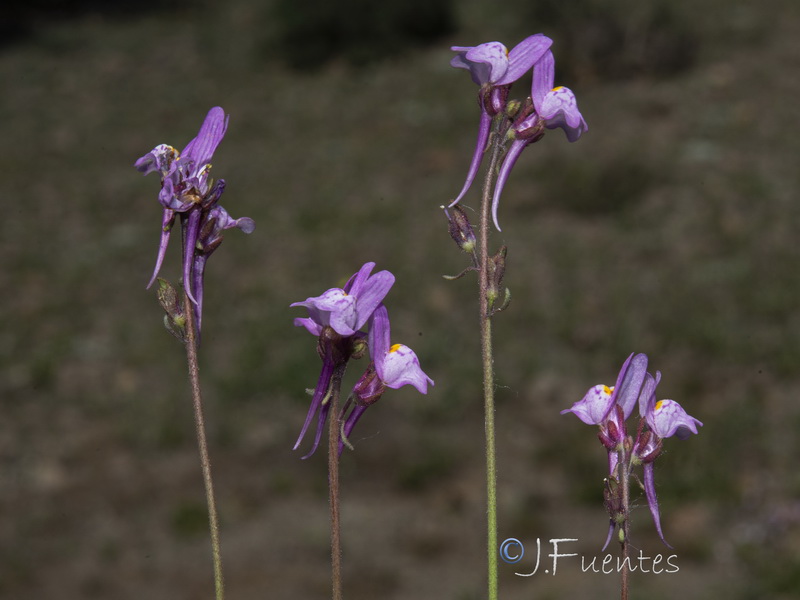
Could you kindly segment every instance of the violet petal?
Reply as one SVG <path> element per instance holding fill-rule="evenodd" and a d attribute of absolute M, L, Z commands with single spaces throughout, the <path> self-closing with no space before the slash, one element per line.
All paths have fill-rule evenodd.
<path fill-rule="evenodd" d="M 497 213 L 501 194 L 511 171 L 518 158 L 528 143 L 528 140 L 515 139 L 512 143 L 504 158 L 498 173 L 495 185 L 492 203 L 492 213 L 494 224 L 498 231 L 501 231 L 497 217 Z"/>
<path fill-rule="evenodd" d="M 508 85 L 518 80 L 539 61 L 552 45 L 552 40 L 546 36 L 540 33 L 528 37 L 512 49 L 508 55 L 508 67 L 504 75 L 494 81 L 495 85 Z"/>
<path fill-rule="evenodd" d="M 644 485 L 646 497 L 648 502 L 649 508 L 655 524 L 657 532 L 661 540 L 668 548 L 672 549 L 672 546 L 666 542 L 662 530 L 658 502 L 655 489 L 654 478 L 654 466 L 652 462 L 643 464 Z"/>
<path fill-rule="evenodd" d="M 465 183 L 456 199 L 451 202 L 449 206 L 450 208 L 459 202 L 469 190 L 477 174 L 485 152 L 490 132 L 492 117 L 482 108 L 480 120 L 478 136 L 474 152 Z"/>
<path fill-rule="evenodd" d="M 294 451 L 299 447 L 314 416 L 318 411 L 322 405 L 322 401 L 328 392 L 331 382 L 334 366 L 331 361 L 324 361 L 318 382 L 304 423 L 299 436 L 293 448 Z"/>

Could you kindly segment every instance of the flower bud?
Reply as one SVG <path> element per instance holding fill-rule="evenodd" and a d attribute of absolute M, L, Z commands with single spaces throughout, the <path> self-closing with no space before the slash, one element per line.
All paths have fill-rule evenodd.
<path fill-rule="evenodd" d="M 493 117 L 501 113 L 505 110 L 510 88 L 510 85 L 506 85 L 496 86 L 488 84 L 481 87 L 479 94 L 479 98 L 482 106 L 486 113 Z"/>
<path fill-rule="evenodd" d="M 158 277 L 159 286 L 157 293 L 158 301 L 165 312 L 164 321 L 165 328 L 177 339 L 182 342 L 186 342 L 186 316 L 183 310 L 183 306 L 175 289 L 169 281 Z"/>
<path fill-rule="evenodd" d="M 444 206 L 441 207 L 444 211 L 449 223 L 448 227 L 449 233 L 460 249 L 469 254 L 474 255 L 477 242 L 475 234 L 466 214 L 460 206 L 457 205 L 451 208 L 453 214 Z"/>
<path fill-rule="evenodd" d="M 358 337 L 353 340 L 351 354 L 351 359 L 358 360 L 364 356 L 368 349 L 368 344 L 366 338 L 362 337 Z"/>
<path fill-rule="evenodd" d="M 380 399 L 386 388 L 384 383 L 377 374 L 374 363 L 370 363 L 366 371 L 355 385 L 353 389 L 352 396 L 358 406 L 367 407 L 376 402 Z"/>
<path fill-rule="evenodd" d="M 495 303 L 499 297 L 505 270 L 505 261 L 507 253 L 507 246 L 503 245 L 498 251 L 489 261 L 488 266 L 489 271 L 488 276 L 488 288 L 487 292 L 489 311 L 493 309 Z M 510 301 L 510 292 L 505 290 L 505 299 Z M 502 310 L 506 306 L 507 302 L 505 300 L 498 310 Z"/>

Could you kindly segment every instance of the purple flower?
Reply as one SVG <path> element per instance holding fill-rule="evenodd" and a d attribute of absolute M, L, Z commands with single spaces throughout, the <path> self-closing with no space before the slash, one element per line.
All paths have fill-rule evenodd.
<path fill-rule="evenodd" d="M 379 400 L 386 388 L 397 389 L 405 385 L 411 385 L 423 394 L 427 393 L 428 384 L 433 385 L 434 381 L 422 371 L 418 358 L 412 349 L 402 344 L 390 345 L 390 323 L 387 309 L 381 304 L 374 312 L 370 319 L 368 339 L 370 354 L 372 361 L 364 374 L 356 384 L 350 397 L 342 410 L 340 419 L 345 414 L 352 400 L 354 407 L 343 424 L 342 433 L 344 440 L 340 440 L 339 450 L 341 454 L 346 439 L 350 437 L 353 429 L 367 408 Z"/>
<path fill-rule="evenodd" d="M 569 141 L 574 142 L 589 128 L 578 109 L 576 100 L 572 91 L 564 87 L 553 87 L 555 67 L 554 57 L 551 50 L 547 50 L 534 68 L 531 96 L 536 113 L 548 129 L 562 128 L 565 132 Z"/>
<path fill-rule="evenodd" d="M 562 410 L 561 415 L 571 412 L 588 425 L 600 425 L 598 436 L 608 452 L 609 475 L 613 476 L 618 462 L 618 449 L 625 436 L 625 421 L 632 411 L 640 392 L 646 373 L 648 360 L 646 354 L 631 354 L 622 365 L 614 387 L 610 388 L 604 385 L 596 385 L 588 391 L 582 400 L 577 402 L 569 409 Z"/>
<path fill-rule="evenodd" d="M 228 119 L 221 107 L 214 107 L 208 113 L 196 137 L 189 142 L 181 153 L 167 144 L 159 145 L 136 161 L 135 167 L 145 175 L 155 172 L 160 173 L 162 179 L 159 202 L 164 206 L 161 236 L 155 269 L 147 288 L 151 286 L 160 271 L 176 216 L 180 216 L 183 244 L 182 272 L 184 288 L 188 297 L 193 302 L 198 335 L 201 329 L 204 272 L 207 259 L 222 241 L 222 231 L 236 227 L 248 234 L 254 230 L 255 222 L 249 218 L 232 219 L 218 203 L 225 188 L 225 180 L 213 181 L 209 175 L 211 167 L 210 160 L 226 132 Z"/>
<path fill-rule="evenodd" d="M 294 448 L 299 447 L 315 414 L 317 415 L 317 428 L 312 448 L 303 458 L 311 456 L 318 447 L 330 407 L 329 400 L 334 383 L 334 374 L 337 369 L 343 370 L 352 354 L 356 340 L 363 338 L 365 334 L 359 331 L 370 319 L 387 294 L 396 279 L 388 270 L 370 275 L 375 266 L 375 262 L 367 262 L 350 278 L 343 288 L 331 288 L 318 297 L 311 297 L 304 301 L 291 304 L 292 307 L 305 306 L 310 317 L 293 319 L 295 326 L 302 326 L 319 338 L 318 349 L 323 365 L 307 416 Z"/>
<path fill-rule="evenodd" d="M 646 416 L 648 425 L 658 438 L 668 438 L 674 435 L 679 439 L 683 440 L 688 439 L 690 433 L 697 434 L 697 425 L 702 426 L 701 422 L 687 413 L 676 401 L 669 399 L 657 401 Z"/>
<path fill-rule="evenodd" d="M 423 394 L 427 394 L 427 385 L 435 383 L 421 369 L 417 356 L 409 347 L 402 344 L 390 345 L 390 323 L 387 309 L 381 304 L 374 312 L 371 319 L 368 338 L 369 342 L 370 354 L 374 362 L 377 375 L 386 387 L 397 389 L 405 385 L 411 385 Z"/>
<path fill-rule="evenodd" d="M 640 393 L 647 369 L 648 359 L 645 354 L 631 354 L 622 365 L 614 387 L 610 388 L 604 385 L 597 385 L 591 388 L 581 400 L 573 404 L 571 408 L 563 410 L 560 414 L 572 413 L 585 423 L 591 425 L 601 425 L 610 418 L 614 419 L 613 408 L 617 403 L 622 407 L 624 418 L 628 417 L 632 412 Z"/>
<path fill-rule="evenodd" d="M 480 86 L 479 95 L 481 115 L 476 146 L 465 183 L 457 197 L 450 205 L 451 207 L 460 201 L 470 188 L 479 168 L 488 139 L 492 118 L 504 110 L 510 86 L 527 72 L 539 60 L 552 44 L 552 40 L 542 34 L 535 34 L 522 41 L 509 52 L 501 42 L 489 42 L 473 47 L 454 46 L 450 49 L 458 53 L 451 61 L 451 66 L 468 70 L 474 82 Z"/>
<path fill-rule="evenodd" d="M 614 388 L 598 385 L 590 389 L 581 401 L 561 413 L 573 412 L 584 423 L 600 426 L 599 438 L 608 451 L 610 478 L 617 482 L 620 476 L 617 468 L 622 460 L 631 465 L 641 464 L 643 469 L 643 485 L 649 508 L 660 539 L 670 548 L 663 535 L 654 480 L 653 463 L 662 451 L 663 439 L 674 435 L 680 439 L 686 439 L 691 433 L 698 434 L 697 426 L 702 426 L 701 422 L 687 414 L 679 404 L 672 400 L 656 401 L 655 391 L 661 378 L 661 373 L 657 371 L 655 377 L 646 372 L 648 361 L 645 354 L 636 354 L 628 357 L 621 369 Z M 619 493 L 622 487 L 615 484 L 607 489 L 606 502 L 612 517 L 605 548 L 608 544 L 615 528 L 619 523 L 615 517 L 620 510 L 624 511 Z M 635 442 L 627 436 L 625 420 L 629 418 L 638 403 L 640 422 Z"/>
<path fill-rule="evenodd" d="M 191 289 L 193 252 L 200 226 L 200 210 L 216 202 L 224 189 L 224 180 L 213 183 L 209 176 L 211 159 L 227 128 L 228 118 L 221 107 L 215 107 L 209 111 L 196 137 L 180 152 L 171 146 L 164 144 L 159 145 L 136 161 L 134 166 L 144 175 L 156 172 L 162 175 L 162 186 L 158 198 L 164 208 L 161 237 L 156 265 L 148 287 L 154 282 L 162 265 L 176 213 L 181 213 L 184 237 L 183 276 L 188 296 L 197 303 Z"/>
<path fill-rule="evenodd" d="M 674 435 L 682 440 L 687 439 L 691 433 L 698 434 L 697 425 L 702 426 L 702 422 L 689 415 L 675 400 L 664 400 L 656 401 L 655 390 L 660 380 L 660 372 L 657 371 L 655 379 L 648 374 L 639 402 L 641 416 L 650 430 L 644 432 L 637 438 L 633 451 L 634 457 L 643 464 L 644 486 L 649 508 L 659 536 L 663 543 L 671 548 L 664 538 L 660 521 L 660 515 L 654 480 L 654 462 L 661 452 L 664 439 Z"/>
<path fill-rule="evenodd" d="M 358 272 L 354 274 L 343 288 L 331 288 L 318 297 L 311 297 L 302 302 L 293 303 L 289 306 L 305 306 L 310 317 L 294 319 L 294 325 L 305 327 L 313 335 L 320 335 L 323 327 L 329 325 L 341 336 L 351 336 L 364 325 L 388 293 L 395 280 L 394 275 L 388 271 L 381 271 L 371 276 L 369 276 L 376 263 L 370 262 L 364 264 Z"/>
<path fill-rule="evenodd" d="M 555 65 L 554 57 L 551 50 L 547 49 L 534 66 L 531 94 L 531 103 L 522 110 L 509 133 L 513 140 L 498 172 L 492 203 L 492 215 L 496 228 L 500 230 L 497 218 L 497 211 L 501 194 L 511 170 L 525 147 L 541 138 L 545 129 L 563 128 L 570 142 L 576 141 L 589 128 L 578 109 L 576 100 L 572 91 L 564 87 L 553 88 Z"/>

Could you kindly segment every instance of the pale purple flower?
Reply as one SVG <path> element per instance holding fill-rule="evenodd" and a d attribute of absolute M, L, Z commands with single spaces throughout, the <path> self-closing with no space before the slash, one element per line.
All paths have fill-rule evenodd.
<path fill-rule="evenodd" d="M 293 323 L 297 326 L 304 326 L 311 334 L 319 336 L 324 326 L 329 325 L 341 336 L 351 336 L 364 325 L 388 293 L 395 280 L 394 275 L 388 271 L 382 271 L 370 276 L 371 271 L 376 266 L 373 261 L 364 264 L 358 272 L 354 274 L 343 288 L 331 288 L 318 297 L 311 297 L 302 302 L 293 303 L 289 306 L 303 306 L 308 309 L 309 318 L 296 318 Z"/>
<path fill-rule="evenodd" d="M 504 110 L 510 85 L 523 76 L 539 60 L 552 44 L 552 40 L 542 34 L 536 34 L 526 38 L 509 52 L 501 42 L 490 42 L 471 47 L 454 46 L 450 49 L 458 53 L 451 61 L 451 66 L 468 70 L 474 82 L 480 86 L 479 97 L 481 112 L 477 142 L 464 186 L 456 198 L 449 206 L 453 206 L 461 200 L 469 189 L 477 173 L 487 144 L 492 118 Z"/>
<path fill-rule="evenodd" d="M 534 67 L 531 95 L 536 113 L 548 129 L 561 128 L 565 131 L 568 141 L 573 142 L 589 129 L 580 112 L 573 92 L 565 87 L 553 87 L 554 81 L 555 63 L 552 51 L 547 50 Z"/>
<path fill-rule="evenodd" d="M 656 401 L 655 390 L 661 375 L 657 371 L 655 380 L 649 374 L 640 399 L 640 414 L 647 424 L 649 431 L 644 432 L 637 440 L 634 447 L 634 454 L 643 464 L 644 486 L 649 508 L 659 536 L 665 545 L 672 547 L 666 542 L 661 528 L 659 508 L 654 480 L 654 461 L 661 454 L 662 440 L 674 435 L 682 440 L 688 439 L 689 435 L 698 433 L 697 426 L 702 426 L 701 422 L 688 414 L 677 402 L 668 399 Z"/>
<path fill-rule="evenodd" d="M 645 378 L 648 360 L 646 354 L 631 354 L 622 365 L 614 387 L 599 385 L 593 386 L 580 401 L 576 402 L 570 409 L 563 410 L 560 414 L 573 413 L 583 422 L 590 425 L 600 425 L 599 435 L 608 452 L 609 474 L 613 476 L 618 462 L 618 447 L 625 435 L 625 421 L 632 411 Z"/>
<path fill-rule="evenodd" d="M 318 349 L 323 362 L 323 366 L 304 425 L 294 447 L 299 447 L 315 414 L 317 415 L 317 428 L 312 448 L 303 458 L 311 456 L 318 446 L 330 407 L 329 399 L 334 370 L 346 364 L 350 357 L 355 339 L 363 338 L 365 334 L 359 330 L 368 322 L 387 294 L 395 281 L 394 275 L 386 270 L 370 275 L 376 264 L 368 261 L 350 278 L 343 288 L 331 288 L 318 297 L 311 297 L 302 302 L 292 303 L 291 307 L 304 306 L 310 317 L 294 319 L 294 325 L 304 327 L 311 333 L 319 338 Z"/>
<path fill-rule="evenodd" d="M 692 434 L 698 434 L 697 425 L 702 426 L 701 422 L 687 413 L 675 400 L 665 399 L 656 402 L 646 416 L 648 425 L 658 438 L 667 438 L 675 435 L 678 439 L 685 440 Z"/>
<path fill-rule="evenodd" d="M 422 371 L 417 356 L 409 347 L 402 344 L 390 345 L 390 324 L 387 309 L 381 304 L 372 315 L 368 337 L 369 342 L 370 354 L 374 362 L 377 375 L 387 388 L 397 389 L 405 385 L 413 385 L 421 394 L 426 394 L 428 384 L 433 385 L 433 380 Z"/>
<path fill-rule="evenodd" d="M 640 393 L 645 377 L 648 361 L 646 354 L 631 354 L 622 365 L 614 387 L 599 385 L 593 386 L 580 401 L 576 402 L 571 408 L 562 410 L 560 414 L 573 413 L 583 422 L 590 425 L 602 425 L 610 418 L 614 418 L 613 409 L 616 403 L 622 407 L 624 417 L 627 418 L 632 412 Z"/>
<path fill-rule="evenodd" d="M 342 427 L 344 438 L 348 438 L 356 424 L 368 407 L 379 400 L 386 388 L 398 389 L 405 385 L 411 385 L 423 394 L 427 393 L 428 384 L 433 385 L 434 381 L 422 371 L 417 355 L 409 347 L 402 344 L 390 344 L 390 323 L 387 309 L 381 304 L 372 314 L 369 324 L 368 343 L 372 361 L 364 374 L 354 387 L 351 397 L 342 409 L 341 416 L 345 414 L 352 400 L 354 405 Z M 339 453 L 345 444 L 340 440 Z"/>
<path fill-rule="evenodd" d="M 564 87 L 553 88 L 555 65 L 554 57 L 551 49 L 547 49 L 534 66 L 531 93 L 532 106 L 520 113 L 509 134 L 514 138 L 499 169 L 492 202 L 492 215 L 496 228 L 500 231 L 497 216 L 500 197 L 511 170 L 525 147 L 541 138 L 544 129 L 563 128 L 570 142 L 576 141 L 589 128 L 578 109 L 576 100 L 572 91 Z"/>
<path fill-rule="evenodd" d="M 620 460 L 627 460 L 634 464 L 643 464 L 643 484 L 648 504 L 658 535 L 665 545 L 671 547 L 664 538 L 654 480 L 653 463 L 662 451 L 663 439 L 674 435 L 680 439 L 686 439 L 691 433 L 698 434 L 697 426 L 702 426 L 701 422 L 688 414 L 678 403 L 672 400 L 656 401 L 655 391 L 662 375 L 657 370 L 655 377 L 646 372 L 648 360 L 645 354 L 630 355 L 621 368 L 615 388 L 598 385 L 590 389 L 581 401 L 561 413 L 573 412 L 584 423 L 600 426 L 599 438 L 608 451 L 610 477 L 616 480 L 620 477 L 617 468 Z M 639 408 L 640 424 L 635 441 L 627 437 L 625 421 L 638 403 Z M 607 546 L 618 523 L 612 517 L 604 550 Z M 611 499 L 611 503 L 620 501 Z"/>

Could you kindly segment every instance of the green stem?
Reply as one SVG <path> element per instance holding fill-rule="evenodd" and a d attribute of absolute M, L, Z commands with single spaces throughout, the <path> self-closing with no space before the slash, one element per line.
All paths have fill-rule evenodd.
<path fill-rule="evenodd" d="M 342 377 L 343 377 L 345 365 L 336 367 L 331 378 L 328 441 L 329 496 L 331 520 L 331 560 L 332 582 L 332 600 L 342 600 L 341 551 L 339 496 L 339 454 L 338 449 L 339 433 L 341 429 L 341 420 L 339 414 L 339 400 Z"/>
<path fill-rule="evenodd" d="M 187 320 L 187 337 L 185 343 L 195 419 L 196 431 L 209 517 L 216 596 L 216 600 L 224 600 L 224 588 L 218 518 L 213 488 L 210 459 L 208 451 L 202 407 L 202 400 L 199 376 L 199 370 L 197 348 L 197 336 L 194 307 L 184 291 L 184 310 Z"/>
<path fill-rule="evenodd" d="M 498 600 L 497 489 L 493 358 L 491 320 L 489 298 L 489 259 L 488 244 L 492 185 L 496 171 L 502 145 L 496 139 L 492 144 L 492 153 L 483 188 L 479 232 L 479 306 L 485 418 L 485 426 L 487 505 L 487 547 L 488 569 L 488 600 Z"/>

